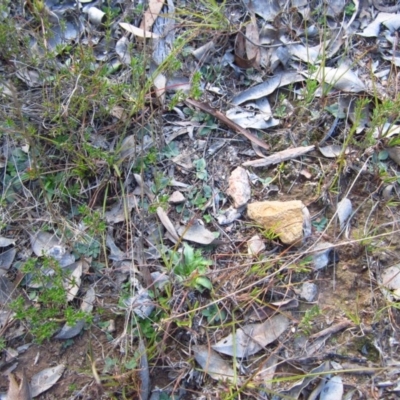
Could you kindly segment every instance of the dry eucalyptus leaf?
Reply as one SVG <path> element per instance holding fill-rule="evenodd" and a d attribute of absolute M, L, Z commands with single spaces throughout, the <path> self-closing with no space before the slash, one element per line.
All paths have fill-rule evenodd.
<path fill-rule="evenodd" d="M 343 198 L 338 204 L 337 209 L 337 213 L 340 224 L 340 229 L 342 230 L 345 226 L 345 224 L 347 220 L 350 216 L 352 212 L 352 205 L 351 201 L 347 198 Z"/>
<path fill-rule="evenodd" d="M 280 121 L 262 113 L 258 113 L 254 111 L 249 111 L 238 108 L 234 108 L 226 111 L 226 117 L 240 126 L 245 129 L 249 128 L 260 129 L 267 129 L 271 127 L 279 125 Z"/>
<path fill-rule="evenodd" d="M 173 239 L 177 242 L 179 241 L 179 237 L 171 221 L 166 213 L 162 207 L 158 207 L 157 210 L 157 214 L 161 222 L 165 228 L 169 233 Z"/>
<path fill-rule="evenodd" d="M 341 65 L 341 66 L 337 68 L 325 67 L 321 68 L 316 72 L 310 75 L 310 77 L 317 80 L 318 82 L 327 84 L 338 90 L 355 93 L 366 90 L 366 88 L 364 84 L 356 74 L 345 65 Z"/>
<path fill-rule="evenodd" d="M 249 324 L 241 328 L 237 329 L 235 335 L 231 334 L 224 338 L 214 345 L 211 345 L 213 349 L 221 353 L 241 358 L 253 355 L 263 348 L 277 339 L 289 326 L 289 319 L 282 315 L 276 315 L 263 323 L 257 324 Z"/>
<path fill-rule="evenodd" d="M 215 352 L 206 345 L 196 345 L 192 347 L 194 354 L 195 359 L 204 371 L 214 380 L 233 381 L 236 375 L 234 370 L 230 366 L 227 361 L 223 359 Z"/>
<path fill-rule="evenodd" d="M 321 391 L 321 393 L 319 399 L 322 400 L 337 400 L 342 399 L 344 390 L 343 385 L 343 383 L 341 377 L 336 375 L 327 380 L 324 385 Z"/>
<path fill-rule="evenodd" d="M 63 285 L 67 293 L 67 301 L 71 301 L 74 299 L 80 288 L 82 272 L 83 272 L 83 262 L 80 260 L 75 263 L 68 266 L 68 268 L 71 272 L 68 278 L 64 280 Z"/>
<path fill-rule="evenodd" d="M 382 287 L 381 289 L 386 298 L 390 301 L 396 300 L 400 300 L 400 264 L 386 268 L 382 273 L 381 278 L 381 283 Z"/>
<path fill-rule="evenodd" d="M 43 80 L 38 72 L 34 70 L 29 70 L 28 68 L 24 67 L 19 69 L 18 69 L 16 73 L 17 77 L 27 84 L 30 87 L 38 87 L 43 85 Z"/>
<path fill-rule="evenodd" d="M 116 245 L 114 241 L 114 240 L 110 234 L 106 234 L 106 245 L 109 249 L 110 251 L 109 258 L 112 260 L 117 261 L 121 261 L 125 260 L 129 258 L 127 254 L 119 249 Z"/>
<path fill-rule="evenodd" d="M 136 153 L 136 146 L 137 148 L 136 142 L 136 138 L 134 135 L 130 135 L 126 137 L 125 137 L 121 144 L 119 151 L 120 156 L 119 160 L 121 161 L 125 159 L 126 158 L 134 156 Z"/>
<path fill-rule="evenodd" d="M 270 390 L 272 387 L 272 383 L 275 372 L 278 365 L 279 361 L 278 355 L 273 353 L 268 357 L 267 361 L 263 363 L 261 367 L 259 368 L 256 376 L 255 377 L 256 381 L 261 380 L 265 388 Z"/>
<path fill-rule="evenodd" d="M 47 232 L 39 232 L 35 235 L 31 234 L 30 236 L 32 249 L 36 256 L 40 257 L 41 256 L 47 256 L 51 255 L 55 258 L 61 258 L 65 253 L 65 247 L 55 234 L 51 234 Z"/>
<path fill-rule="evenodd" d="M 261 239 L 259 235 L 255 235 L 247 242 L 248 248 L 248 254 L 252 256 L 256 256 L 265 250 L 266 246 L 265 245 L 264 240 Z"/>
<path fill-rule="evenodd" d="M 113 205 L 110 211 L 105 212 L 105 215 L 107 223 L 112 223 L 114 224 L 125 221 L 128 218 L 131 211 L 134 207 L 137 207 L 137 200 L 136 196 L 132 194 L 127 194 L 125 198 L 118 202 Z"/>
<path fill-rule="evenodd" d="M 390 158 L 397 164 L 400 165 L 400 147 L 396 147 L 391 147 L 386 149 Z"/>
<path fill-rule="evenodd" d="M 256 1 L 249 1 L 245 3 L 248 10 L 260 16 L 266 21 L 273 21 L 278 14 L 282 12 L 282 9 L 278 0 L 258 0 Z"/>
<path fill-rule="evenodd" d="M 13 247 L 0 254 L 0 277 L 6 273 L 6 272 L 11 266 L 13 262 L 17 252 L 16 248 Z"/>
<path fill-rule="evenodd" d="M 167 79 L 165 75 L 161 73 L 154 78 L 153 83 L 155 90 L 155 92 L 157 96 L 161 103 L 162 105 L 164 102 L 165 98 L 165 94 L 167 83 Z"/>
<path fill-rule="evenodd" d="M 259 33 L 256 18 L 255 20 L 254 16 L 251 18 L 251 22 L 246 25 L 246 37 L 251 40 L 246 40 L 245 44 L 246 48 L 247 57 L 249 60 L 253 60 L 253 67 L 258 69 L 260 66 L 260 48 L 259 46 L 260 42 L 259 37 Z"/>
<path fill-rule="evenodd" d="M 61 364 L 55 367 L 45 369 L 36 374 L 32 377 L 31 384 L 31 389 L 32 397 L 35 397 L 39 395 L 52 387 L 59 379 L 64 371 L 65 366 Z"/>
<path fill-rule="evenodd" d="M 130 65 L 131 59 L 131 57 L 129 53 L 129 40 L 124 36 L 117 41 L 116 45 L 115 50 L 120 59 L 122 63 L 126 65 Z"/>
<path fill-rule="evenodd" d="M 186 227 L 179 227 L 177 231 L 180 236 L 185 240 L 196 243 L 204 245 L 208 245 L 212 243 L 215 239 L 214 234 L 206 228 L 205 228 L 203 224 L 197 220 L 190 225 Z"/>
<path fill-rule="evenodd" d="M 152 27 L 160 12 L 164 4 L 164 0 L 149 0 L 148 5 L 148 7 L 144 14 L 142 21 L 139 28 L 143 30 L 149 31 Z"/>
<path fill-rule="evenodd" d="M 82 330 L 85 324 L 85 320 L 78 320 L 75 324 L 71 326 L 66 323 L 61 330 L 54 338 L 64 340 L 70 339 L 78 335 Z M 90 287 L 82 300 L 80 310 L 89 313 L 92 311 L 95 298 L 95 291 L 93 287 Z"/>
<path fill-rule="evenodd" d="M 301 392 L 313 382 L 319 379 L 319 375 L 328 372 L 331 368 L 330 363 L 331 362 L 327 361 L 311 370 L 309 374 L 305 375 L 305 377 L 294 383 L 290 389 L 286 390 L 280 392 L 280 394 L 284 395 L 290 398 L 297 399 L 300 397 Z M 341 400 L 341 398 L 336 399 Z"/>
<path fill-rule="evenodd" d="M 151 38 L 156 39 L 160 36 L 156 34 L 139 28 L 127 23 L 120 22 L 119 25 L 128 32 L 131 33 L 136 36 L 142 38 Z"/>
<path fill-rule="evenodd" d="M 324 157 L 329 158 L 335 158 L 339 156 L 343 150 L 341 146 L 337 145 L 327 145 L 329 146 L 319 147 L 319 150 Z"/>
<path fill-rule="evenodd" d="M 255 167 L 262 167 L 270 165 L 276 164 L 292 159 L 299 157 L 315 149 L 314 145 L 309 146 L 305 146 L 294 148 L 284 150 L 276 153 L 270 156 L 260 159 L 245 162 L 241 165 L 248 167 L 248 166 Z"/>
<path fill-rule="evenodd" d="M 141 175 L 136 173 L 134 174 L 133 174 L 138 185 L 140 189 L 140 194 L 144 193 L 149 199 L 149 200 L 153 202 L 155 198 L 155 196 L 152 192 L 150 188 L 148 186 L 143 180 Z"/>
<path fill-rule="evenodd" d="M 238 105 L 250 100 L 260 99 L 261 98 L 267 96 L 275 91 L 278 87 L 287 86 L 287 85 L 302 81 L 305 79 L 304 77 L 295 71 L 285 71 L 287 72 L 280 73 L 270 78 L 265 82 L 245 90 L 241 93 L 233 97 L 231 104 Z"/>
<path fill-rule="evenodd" d="M 15 239 L 11 239 L 3 237 L 0 237 L 0 247 L 6 247 L 11 245 L 15 245 Z"/>
<path fill-rule="evenodd" d="M 32 393 L 27 376 L 26 375 L 25 369 L 23 369 L 22 373 L 18 373 L 17 375 L 20 381 L 18 384 L 14 374 L 10 373 L 8 376 L 9 380 L 9 389 L 7 393 L 7 400 L 31 400 L 33 396 Z"/>

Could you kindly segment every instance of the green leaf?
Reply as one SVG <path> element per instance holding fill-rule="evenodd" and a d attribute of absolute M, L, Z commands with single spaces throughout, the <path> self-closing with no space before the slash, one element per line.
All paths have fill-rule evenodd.
<path fill-rule="evenodd" d="M 193 264 L 195 255 L 194 250 L 191 246 L 185 243 L 184 246 L 184 256 L 185 264 L 188 265 Z"/>
<path fill-rule="evenodd" d="M 196 284 L 201 286 L 207 289 L 212 290 L 212 284 L 210 280 L 206 277 L 202 276 L 196 278 Z"/>

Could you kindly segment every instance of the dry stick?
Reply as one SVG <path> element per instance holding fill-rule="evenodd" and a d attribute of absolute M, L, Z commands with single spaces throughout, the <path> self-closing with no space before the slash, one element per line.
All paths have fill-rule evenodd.
<path fill-rule="evenodd" d="M 184 101 L 188 104 L 194 106 L 218 119 L 223 123 L 236 132 L 243 135 L 251 141 L 255 143 L 259 146 L 267 150 L 270 149 L 269 145 L 247 130 L 241 127 L 229 119 L 221 112 L 212 108 L 207 104 L 199 102 L 195 100 L 189 98 Z"/>
<path fill-rule="evenodd" d="M 339 323 L 329 327 L 325 329 L 310 336 L 311 339 L 315 339 L 320 338 L 327 335 L 331 335 L 344 329 L 355 326 L 353 322 L 349 320 L 346 320 Z"/>

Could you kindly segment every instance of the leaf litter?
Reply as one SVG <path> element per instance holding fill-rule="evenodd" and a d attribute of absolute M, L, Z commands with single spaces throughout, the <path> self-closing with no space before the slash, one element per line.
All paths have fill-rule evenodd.
<path fill-rule="evenodd" d="M 78 97 L 90 102 L 83 88 L 86 77 L 76 74 L 71 87 L 64 85 L 63 118 L 68 120 L 68 107 L 83 129 L 73 140 L 85 140 L 97 131 L 104 145 L 98 147 L 95 141 L 80 142 L 92 171 L 79 175 L 75 189 L 61 202 L 61 186 L 53 187 L 56 176 L 48 172 L 64 170 L 64 165 L 50 160 L 41 185 L 36 185 L 34 145 L 25 153 L 15 137 L 2 138 L 1 147 L 5 208 L 0 254 L 2 285 L 2 332 L 7 344 L 24 342 L 25 328 L 8 309 L 11 297 L 25 295 L 39 307 L 37 293 L 49 286 L 31 285 L 21 265 L 31 256 L 42 274 L 55 274 L 43 266 L 49 258 L 58 262 L 67 276 L 63 281 L 67 303 L 95 317 L 91 323 L 83 319 L 59 325 L 61 330 L 48 343 L 56 348 L 55 339 L 63 339 L 67 355 L 95 332 L 108 356 L 93 346 L 97 359 L 87 363 L 101 388 L 102 378 L 129 374 L 130 369 L 139 367 L 140 389 L 121 381 L 113 386 L 147 398 L 158 393 L 175 398 L 177 393 L 222 393 L 216 386 L 224 384 L 231 391 L 238 383 L 256 399 L 272 391 L 275 397 L 339 399 L 358 390 L 366 396 L 371 387 L 368 374 L 386 367 L 381 360 L 396 365 L 397 330 L 384 327 L 379 317 L 372 328 L 377 309 L 386 310 L 391 327 L 397 327 L 398 282 L 396 224 L 398 190 L 397 120 L 396 85 L 390 68 L 399 64 L 394 34 L 398 27 L 398 15 L 379 4 L 332 2 L 320 8 L 299 0 L 286 3 L 279 1 L 247 2 L 240 6 L 223 3 L 230 15 L 229 26 L 208 26 L 195 38 L 183 35 L 191 24 L 189 15 L 172 2 L 151 1 L 139 12 L 119 3 L 108 10 L 86 0 L 77 8 L 52 2 L 44 10 L 52 37 L 46 38 L 39 23 L 33 30 L 30 53 L 36 55 L 39 64 L 28 65 L 16 55 L 1 67 L 11 69 L 19 84 L 1 95 L 2 107 L 12 114 L 9 101 L 22 96 L 22 114 L 39 123 L 41 139 L 47 136 L 53 147 L 49 161 L 67 139 L 51 130 L 58 119 L 39 114 L 39 91 L 51 96 L 59 71 L 80 71 L 70 49 L 90 44 L 94 52 L 91 74 L 104 67 L 101 78 L 103 88 L 119 82 L 125 83 L 120 100 L 105 104 L 106 95 L 81 119 L 70 103 Z M 287 211 L 268 228 L 257 218 L 251 222 L 245 210 L 249 203 L 267 201 L 300 201 L 307 215 L 302 213 L 295 244 L 278 237 L 276 226 L 289 219 Z M 60 366 L 45 372 L 50 383 L 38 385 L 63 398 L 56 382 L 66 368 L 50 354 L 43 362 Z M 384 398 L 398 386 L 398 372 L 391 372 L 389 384 L 375 375 L 377 397 Z M 129 87 L 146 78 L 143 108 L 136 111 L 137 94 Z M 35 356 L 36 344 L 31 344 L 27 355 L 9 349 L 21 366 Z M 349 378 L 349 363 L 366 373 L 358 387 Z M 171 373 L 163 375 L 174 388 L 160 391 L 156 383 L 167 367 Z M 137 62 L 137 50 L 148 52 L 149 63 L 143 68 Z M 48 49 L 57 53 L 57 62 L 43 62 Z M 18 15 L 38 17 L 28 3 Z M 203 1 L 195 15 L 200 19 L 210 11 Z M 297 371 L 292 381 L 279 380 L 293 368 Z M 188 254 L 188 242 L 192 242 L 190 262 L 182 263 L 182 254 Z M 163 69 L 172 59 L 184 61 L 167 71 Z M 369 38 L 377 38 L 377 52 L 371 52 Z M 89 204 L 87 211 L 79 211 L 73 196 L 79 196 L 78 206 Z M 90 381 L 80 378 L 80 390 L 86 390 Z M 319 25 L 323 15 L 329 18 L 328 26 Z M 224 15 L 214 8 L 212 21 Z M 52 213 L 44 212 L 44 204 L 52 204 Z M 37 187 L 46 188 L 46 203 Z M 153 358 L 150 349 L 165 349 Z M 181 191 L 172 202 L 174 185 Z M 99 119 L 102 107 L 107 111 L 107 118 Z M 340 106 L 341 116 L 328 111 Z M 181 47 L 176 38 L 189 38 Z M 7 365 L 3 349 L 0 366 Z M 65 165 L 77 162 L 68 156 Z M 370 284 L 376 293 L 372 300 Z"/>

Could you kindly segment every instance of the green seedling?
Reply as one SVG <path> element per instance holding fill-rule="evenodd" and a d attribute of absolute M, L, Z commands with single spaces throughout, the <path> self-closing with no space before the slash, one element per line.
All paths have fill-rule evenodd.
<path fill-rule="evenodd" d="M 305 312 L 305 314 L 301 320 L 299 324 L 299 329 L 303 331 L 306 335 L 310 335 L 312 328 L 312 324 L 315 319 L 316 318 L 321 315 L 321 311 L 318 305 L 313 305 L 312 307 Z"/>
<path fill-rule="evenodd" d="M 36 342 L 40 343 L 51 338 L 60 327 L 61 322 L 66 323 L 71 326 L 75 325 L 79 321 L 83 319 L 90 323 L 91 316 L 68 303 L 67 298 L 67 292 L 65 288 L 65 283 L 68 278 L 68 276 L 64 270 L 60 268 L 57 261 L 45 256 L 41 262 L 43 268 L 40 268 L 39 260 L 31 259 L 22 266 L 21 270 L 34 285 L 35 289 L 28 289 L 28 291 L 31 302 L 27 303 L 21 295 L 15 300 L 10 303 L 10 309 L 15 312 L 14 318 L 25 323 Z"/>
<path fill-rule="evenodd" d="M 205 275 L 208 271 L 208 267 L 212 265 L 212 261 L 205 259 L 202 255 L 200 250 L 195 250 L 189 245 L 185 243 L 183 249 L 183 253 L 179 255 L 176 251 L 170 252 L 172 268 L 172 270 L 178 281 L 201 292 L 205 290 L 205 289 L 212 290 L 212 283 Z"/>

